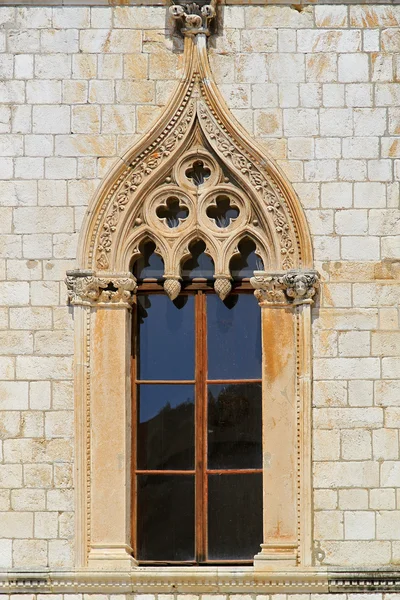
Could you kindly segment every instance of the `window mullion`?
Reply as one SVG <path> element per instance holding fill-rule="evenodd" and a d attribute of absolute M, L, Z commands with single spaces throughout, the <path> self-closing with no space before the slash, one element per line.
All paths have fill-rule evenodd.
<path fill-rule="evenodd" d="M 207 367 L 206 340 L 206 295 L 200 291 L 196 294 L 195 301 L 196 335 L 196 398 L 195 402 L 196 410 L 196 558 L 197 562 L 204 562 L 206 559 L 206 531 L 207 511 L 206 446 L 207 423 L 206 402 L 207 396 L 206 389 Z"/>

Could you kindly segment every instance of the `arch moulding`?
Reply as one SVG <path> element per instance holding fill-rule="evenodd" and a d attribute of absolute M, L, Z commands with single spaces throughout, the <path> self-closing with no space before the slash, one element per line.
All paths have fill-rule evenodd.
<path fill-rule="evenodd" d="M 300 202 L 283 173 L 232 117 L 211 75 L 207 54 L 208 22 L 214 17 L 213 5 L 196 6 L 190 14 L 177 4 L 170 9 L 185 37 L 183 77 L 161 118 L 140 141 L 119 160 L 103 182 L 87 211 L 80 237 L 77 269 L 66 274 L 69 301 L 74 307 L 75 335 L 76 491 L 76 559 L 77 567 L 106 570 L 138 569 L 131 543 L 130 477 L 131 465 L 131 384 L 130 380 L 131 310 L 137 285 L 131 269 L 143 241 L 151 240 L 165 264 L 164 289 L 172 300 L 180 291 L 181 265 L 190 254 L 190 242 L 201 239 L 215 266 L 215 292 L 223 299 L 231 289 L 230 261 L 242 239 L 252 239 L 262 267 L 251 280 L 261 311 L 263 359 L 263 474 L 264 531 L 259 550 L 255 547 L 254 571 L 307 568 L 313 565 L 311 513 L 311 334 L 310 309 L 319 280 L 313 267 L 310 235 Z M 211 217 L 221 201 L 236 209 L 236 218 L 224 219 Z M 183 216 L 166 217 L 171 206 Z"/>

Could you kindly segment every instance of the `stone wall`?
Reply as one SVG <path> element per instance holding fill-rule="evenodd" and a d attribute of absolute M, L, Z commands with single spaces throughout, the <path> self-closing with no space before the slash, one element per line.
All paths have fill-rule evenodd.
<path fill-rule="evenodd" d="M 399 208 L 400 146 L 400 6 L 319 6 L 295 9 L 288 6 L 225 7 L 221 10 L 217 34 L 210 39 L 210 59 L 214 75 L 232 112 L 274 157 L 294 186 L 305 209 L 313 239 L 316 263 L 324 282 L 314 313 L 314 482 L 315 536 L 324 565 L 396 565 L 400 560 L 400 473 L 398 429 L 400 424 L 400 339 L 398 306 L 400 286 L 400 212 Z M 155 121 L 171 95 L 181 69 L 182 41 L 173 35 L 164 7 L 0 7 L 0 279 L 0 461 L 0 569 L 65 568 L 73 567 L 73 466 L 72 317 L 65 300 L 64 272 L 74 266 L 78 234 L 85 210 L 101 179 L 114 162 Z"/>

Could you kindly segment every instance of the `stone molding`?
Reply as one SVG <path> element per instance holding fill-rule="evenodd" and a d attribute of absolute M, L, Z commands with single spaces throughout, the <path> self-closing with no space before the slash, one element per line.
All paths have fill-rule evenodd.
<path fill-rule="evenodd" d="M 114 305 L 131 306 L 137 287 L 136 278 L 130 273 L 102 273 L 99 277 L 94 271 L 77 269 L 68 271 L 65 281 L 67 287 L 68 301 L 70 305 L 81 305 L 85 306 L 104 305 Z"/>
<path fill-rule="evenodd" d="M 263 303 L 281 305 L 289 304 L 296 305 L 313 302 L 313 298 L 319 286 L 319 276 L 317 271 L 313 270 L 289 270 L 289 271 L 277 273 L 271 273 L 256 271 L 250 281 L 255 290 L 254 294 L 261 306 Z"/>
<path fill-rule="evenodd" d="M 275 571 L 255 575 L 252 568 L 203 568 L 197 569 L 189 567 L 156 569 L 147 567 L 130 573 L 110 573 L 86 570 L 78 572 L 37 571 L 29 572 L 0 572 L 0 593 L 14 594 L 35 593 L 82 593 L 92 594 L 161 593 L 204 593 L 205 587 L 208 593 L 246 594 L 251 593 L 361 593 L 370 592 L 381 593 L 400 592 L 400 571 L 395 569 L 376 570 L 366 568 L 342 569 L 332 567 Z"/>
<path fill-rule="evenodd" d="M 165 0 L 5 0 L 0 6 L 38 6 L 46 7 L 71 6 L 76 7 L 81 6 L 85 7 L 96 6 L 105 6 L 109 7 L 118 6 L 165 6 Z M 396 5 L 400 3 L 400 0 L 302 0 L 296 0 L 296 6 L 335 5 L 377 5 Z M 268 2 L 268 6 L 293 6 L 293 0 L 273 0 Z M 223 5 L 238 5 L 243 6 L 243 0 L 219 0 L 218 4 Z M 265 6 L 265 0 L 246 0 L 245 6 Z"/>

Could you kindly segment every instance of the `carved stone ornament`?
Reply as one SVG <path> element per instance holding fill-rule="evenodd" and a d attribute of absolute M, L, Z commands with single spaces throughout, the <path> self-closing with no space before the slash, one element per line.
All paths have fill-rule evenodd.
<path fill-rule="evenodd" d="M 181 32 L 185 35 L 193 36 L 202 33 L 206 35 L 209 35 L 208 25 L 215 15 L 215 0 L 209 3 L 199 2 L 189 2 L 180 4 L 175 2 L 170 8 L 169 11 L 173 18 L 181 22 L 182 26 Z"/>
<path fill-rule="evenodd" d="M 70 305 L 79 305 L 114 304 L 128 305 L 132 304 L 137 285 L 135 278 L 131 273 L 113 274 L 102 273 L 100 277 L 92 271 L 78 270 L 67 271 L 67 275 L 65 282 L 67 287 L 68 301 Z"/>
<path fill-rule="evenodd" d="M 179 294 L 184 263 L 191 257 L 191 246 L 198 241 L 204 242 L 206 254 L 212 259 L 214 266 L 215 292 L 224 299 L 231 289 L 231 260 L 240 253 L 241 242 L 249 239 L 254 245 L 256 254 L 264 271 L 284 271 L 310 268 L 312 264 L 312 249 L 306 221 L 296 194 L 277 166 L 236 121 L 227 107 L 213 79 L 208 60 L 206 44 L 209 23 L 215 12 L 214 4 L 199 0 L 198 4 L 176 4 L 171 7 L 172 15 L 183 23 L 182 32 L 185 38 L 183 78 L 163 114 L 143 138 L 114 167 L 101 186 L 83 225 L 78 265 L 96 272 L 96 277 L 101 277 L 103 271 L 109 273 L 131 272 L 146 242 L 152 242 L 164 265 L 165 291 L 172 300 Z M 97 286 L 90 281 L 91 295 L 97 296 Z"/>
<path fill-rule="evenodd" d="M 307 271 L 291 270 L 284 273 L 277 273 L 255 272 L 250 281 L 255 290 L 255 295 L 260 304 L 264 303 L 275 304 L 292 304 L 313 303 L 312 299 L 319 285 L 319 276 L 317 272 L 313 270 Z"/>

